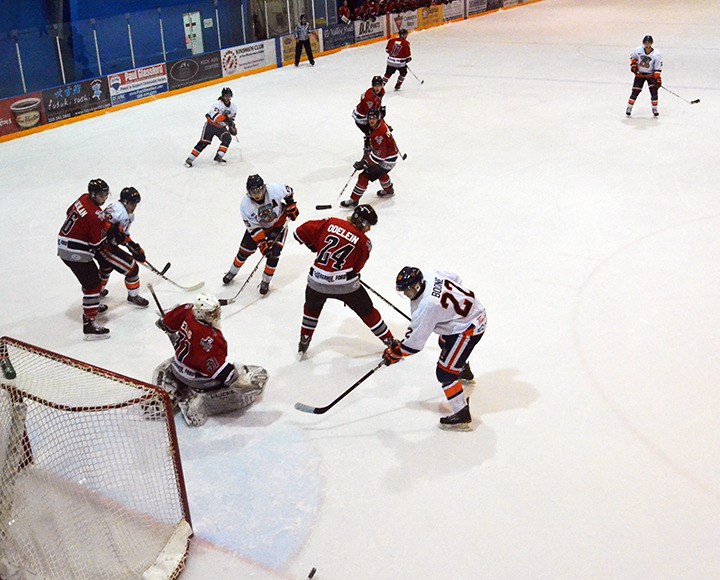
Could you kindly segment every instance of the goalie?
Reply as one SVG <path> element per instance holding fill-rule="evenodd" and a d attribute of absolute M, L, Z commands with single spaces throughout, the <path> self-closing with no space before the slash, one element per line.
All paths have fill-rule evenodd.
<path fill-rule="evenodd" d="M 208 416 L 222 414 L 245 408 L 252 404 L 262 393 L 268 378 L 267 371 L 262 367 L 251 365 L 235 365 L 227 360 L 227 343 L 220 328 L 221 311 L 218 299 L 207 293 L 202 293 L 191 303 L 179 305 L 168 312 L 155 323 L 159 328 L 170 335 L 175 349 L 175 356 L 161 363 L 154 371 L 153 382 L 169 394 L 174 406 L 179 408 L 188 426 L 199 426 L 204 424 Z"/>

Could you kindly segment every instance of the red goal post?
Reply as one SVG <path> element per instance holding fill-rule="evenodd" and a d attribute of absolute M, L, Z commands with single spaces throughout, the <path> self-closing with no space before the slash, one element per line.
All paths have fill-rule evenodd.
<path fill-rule="evenodd" d="M 0 564 L 0 577 L 29 577 L 66 579 L 177 578 L 186 561 L 192 529 L 171 403 L 166 393 L 156 387 L 5 336 L 0 339 Z"/>

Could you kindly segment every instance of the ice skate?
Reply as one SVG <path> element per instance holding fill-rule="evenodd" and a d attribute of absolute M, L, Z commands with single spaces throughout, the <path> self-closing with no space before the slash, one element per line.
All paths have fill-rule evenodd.
<path fill-rule="evenodd" d="M 264 295 L 268 294 L 269 290 L 269 281 L 263 280 L 259 285 L 259 293 L 264 296 Z"/>
<path fill-rule="evenodd" d="M 225 158 L 217 154 L 216 154 L 213 160 L 216 162 L 223 164 L 228 162 L 224 159 Z"/>
<path fill-rule="evenodd" d="M 108 306 L 105 304 L 99 304 L 98 309 L 98 314 L 103 314 L 108 310 Z"/>
<path fill-rule="evenodd" d="M 190 168 L 193 166 L 194 158 L 192 157 L 188 157 L 185 161 L 185 166 L 189 168 Z"/>
<path fill-rule="evenodd" d="M 143 308 L 147 308 L 149 305 L 149 301 L 141 296 L 137 295 L 133 296 L 128 295 L 127 300 L 130 303 Z"/>
<path fill-rule="evenodd" d="M 236 274 L 230 271 L 226 272 L 228 273 L 225 273 L 222 279 L 223 284 L 226 285 L 230 284 L 233 280 L 235 278 Z"/>
<path fill-rule="evenodd" d="M 91 320 L 83 316 L 83 332 L 85 340 L 96 340 L 110 338 L 109 329 L 98 325 L 95 320 Z"/>
<path fill-rule="evenodd" d="M 300 340 L 298 344 L 298 357 L 300 361 L 304 360 L 307 351 L 311 340 L 311 336 L 301 335 Z"/>
<path fill-rule="evenodd" d="M 470 367 L 469 363 L 467 363 L 459 375 L 459 379 L 463 382 L 469 384 L 474 384 L 475 382 L 474 375 Z"/>
<path fill-rule="evenodd" d="M 340 203 L 340 206 L 344 208 L 352 208 L 357 207 L 359 203 L 357 200 L 349 199 L 350 200 L 345 200 Z"/>
<path fill-rule="evenodd" d="M 102 289 L 100 293 L 100 297 L 102 298 L 106 297 L 109 293 L 110 292 L 106 289 Z"/>
<path fill-rule="evenodd" d="M 652 112 L 655 117 L 658 117 L 659 115 L 659 113 L 657 107 L 652 107 Z"/>
<path fill-rule="evenodd" d="M 394 189 L 395 188 L 391 185 L 390 187 L 386 189 L 382 189 L 377 192 L 377 196 L 382 198 L 389 197 L 393 196 L 395 194 Z"/>
<path fill-rule="evenodd" d="M 471 424 L 472 420 L 469 408 L 469 405 L 466 401 L 466 405 L 458 412 L 440 419 L 440 428 L 445 430 L 464 431 L 472 431 L 472 426 Z"/>
<path fill-rule="evenodd" d="M 632 106 L 628 106 L 626 109 L 626 113 L 625 111 L 626 116 L 630 117 L 632 112 Z"/>

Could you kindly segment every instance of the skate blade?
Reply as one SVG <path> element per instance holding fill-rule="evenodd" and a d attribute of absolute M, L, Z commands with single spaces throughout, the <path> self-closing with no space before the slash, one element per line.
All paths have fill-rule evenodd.
<path fill-rule="evenodd" d="M 440 429 L 448 431 L 473 431 L 472 423 L 445 424 L 439 423 Z"/>
<path fill-rule="evenodd" d="M 108 339 L 110 338 L 110 333 L 106 333 L 104 334 L 85 334 L 84 336 L 84 340 L 89 341 L 96 341 Z"/>

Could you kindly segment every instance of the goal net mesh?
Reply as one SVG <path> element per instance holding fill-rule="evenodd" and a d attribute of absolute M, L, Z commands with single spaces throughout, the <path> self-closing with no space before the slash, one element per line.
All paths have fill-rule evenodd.
<path fill-rule="evenodd" d="M 69 579 L 174 578 L 182 571 L 192 533 L 172 412 L 166 393 L 157 388 L 3 336 L 0 346 L 0 457 L 0 577 Z"/>

